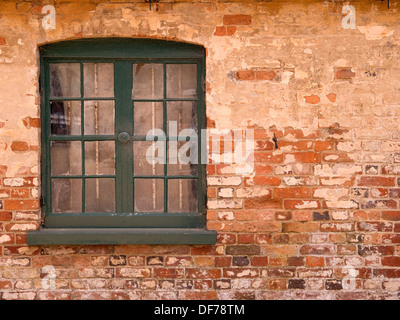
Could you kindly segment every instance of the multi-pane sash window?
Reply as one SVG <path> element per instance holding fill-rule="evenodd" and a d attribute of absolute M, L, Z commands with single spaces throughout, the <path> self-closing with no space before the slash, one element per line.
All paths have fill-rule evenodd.
<path fill-rule="evenodd" d="M 205 191 L 204 167 L 201 163 L 201 130 L 205 128 L 204 91 L 203 87 L 205 62 L 204 47 L 186 44 L 154 40 L 103 39 L 99 40 L 80 40 L 48 45 L 42 48 L 42 172 L 44 228 L 205 228 Z M 182 157 L 191 161 L 182 161 Z"/>

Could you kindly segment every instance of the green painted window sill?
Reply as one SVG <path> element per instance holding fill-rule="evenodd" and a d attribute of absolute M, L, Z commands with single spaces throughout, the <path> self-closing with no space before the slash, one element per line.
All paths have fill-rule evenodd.
<path fill-rule="evenodd" d="M 43 228 L 36 231 L 29 231 L 27 235 L 27 241 L 28 245 L 85 245 L 108 244 L 112 245 L 125 244 L 215 244 L 217 235 L 216 231 L 203 229 L 179 228 Z"/>

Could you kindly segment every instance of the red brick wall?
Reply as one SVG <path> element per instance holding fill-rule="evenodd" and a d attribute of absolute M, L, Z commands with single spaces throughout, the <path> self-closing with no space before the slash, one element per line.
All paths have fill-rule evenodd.
<path fill-rule="evenodd" d="M 355 4 L 360 29 L 344 30 L 341 26 L 341 6 L 335 2 L 271 2 L 223 1 L 161 2 L 149 12 L 149 3 L 131 2 L 72 1 L 56 4 L 57 29 L 41 30 L 41 1 L 16 3 L 3 1 L 0 19 L 0 83 L 0 126 L 0 299 L 349 299 L 399 299 L 400 279 L 400 182 L 399 103 L 398 36 L 400 32 L 396 1 L 388 12 L 385 3 L 374 4 L 360 1 Z M 254 173 L 243 175 L 237 173 L 235 164 L 209 163 L 207 167 L 208 200 L 207 227 L 219 232 L 216 245 L 145 245 L 27 246 L 26 231 L 38 229 L 41 223 L 40 192 L 40 107 L 38 45 L 72 38 L 108 36 L 163 38 L 202 44 L 207 50 L 207 124 L 209 129 L 255 130 Z M 44 289 L 41 281 L 50 275 L 46 266 L 55 267 L 55 289 Z"/>

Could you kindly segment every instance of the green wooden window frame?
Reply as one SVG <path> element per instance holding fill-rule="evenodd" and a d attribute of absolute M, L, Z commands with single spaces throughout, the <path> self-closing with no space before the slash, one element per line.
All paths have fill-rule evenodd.
<path fill-rule="evenodd" d="M 28 232 L 28 245 L 48 244 L 211 244 L 216 242 L 216 231 L 206 230 L 206 194 L 205 165 L 201 163 L 201 130 L 206 128 L 204 78 L 205 80 L 205 49 L 201 46 L 186 43 L 149 39 L 102 38 L 104 39 L 83 39 L 50 44 L 40 47 L 41 74 L 40 78 L 41 98 L 41 160 L 42 210 L 44 214 L 43 226 L 39 230 Z M 135 175 L 133 167 L 133 141 L 146 141 L 146 136 L 134 134 L 133 120 L 135 103 L 143 101 L 163 103 L 163 131 L 167 133 L 167 101 L 192 101 L 197 103 L 197 128 L 198 156 L 197 175 L 168 175 L 167 164 L 164 164 L 164 173 L 157 175 Z M 156 99 L 137 99 L 132 96 L 133 73 L 132 66 L 136 63 L 163 64 L 163 97 Z M 115 116 L 115 127 L 114 134 L 100 135 L 84 135 L 84 104 L 86 100 L 114 100 Z M 81 174 L 66 176 L 52 175 L 50 144 L 59 141 L 77 141 L 81 143 L 82 170 Z M 82 213 L 52 213 L 52 180 L 61 178 L 78 179 L 82 180 Z M 114 98 L 106 97 L 86 98 L 84 94 L 84 63 L 111 63 L 114 67 Z M 81 135 L 51 135 L 50 104 L 55 101 L 75 101 L 81 105 Z M 85 175 L 85 143 L 90 141 L 115 141 L 115 171 L 113 175 Z M 80 65 L 80 97 L 65 97 L 59 98 L 50 96 L 50 65 L 58 63 L 75 63 Z M 196 64 L 197 76 L 196 98 L 168 98 L 167 91 L 166 69 L 169 64 Z M 158 178 L 164 182 L 164 211 L 159 213 L 151 212 L 134 212 L 134 185 L 137 178 L 145 179 Z M 105 179 L 114 179 L 115 187 L 115 212 L 85 212 L 85 181 L 92 178 Z M 172 179 L 190 179 L 197 182 L 197 212 L 168 212 L 168 182 Z M 128 141 L 122 141 L 119 137 L 121 132 L 130 134 Z M 186 140 L 181 137 L 170 137 L 166 135 L 164 142 L 171 140 Z"/>

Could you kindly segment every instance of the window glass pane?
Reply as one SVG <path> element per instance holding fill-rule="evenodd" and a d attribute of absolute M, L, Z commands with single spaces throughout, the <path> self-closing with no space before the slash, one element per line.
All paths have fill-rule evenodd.
<path fill-rule="evenodd" d="M 80 101 L 50 101 L 51 125 L 51 135 L 81 135 L 81 105 Z"/>
<path fill-rule="evenodd" d="M 156 146 L 161 146 L 162 142 L 146 141 L 133 141 L 134 167 L 134 175 L 164 175 L 164 160 L 158 161 L 157 162 L 157 158 L 164 159 L 163 151 Z M 164 142 L 162 146 L 165 146 Z"/>
<path fill-rule="evenodd" d="M 197 95 L 197 64 L 166 64 L 167 82 L 167 98 L 195 98 Z"/>
<path fill-rule="evenodd" d="M 135 208 L 135 212 L 164 212 L 164 179 L 134 179 L 134 192 L 135 196 L 134 198 Z"/>
<path fill-rule="evenodd" d="M 52 179 L 52 212 L 57 213 L 63 212 L 64 213 L 78 213 L 82 212 L 82 179 Z"/>
<path fill-rule="evenodd" d="M 57 64 L 50 64 L 50 97 L 80 97 L 80 63 L 59 63 Z"/>
<path fill-rule="evenodd" d="M 198 165 L 198 145 L 197 141 L 169 141 L 168 146 L 168 154 L 167 171 L 168 175 L 197 175 Z"/>
<path fill-rule="evenodd" d="M 84 63 L 84 97 L 114 97 L 114 65 L 111 63 Z"/>
<path fill-rule="evenodd" d="M 163 129 L 163 102 L 134 102 L 134 135 L 147 135 L 151 129 Z"/>
<path fill-rule="evenodd" d="M 163 64 L 151 64 L 139 63 L 137 64 L 133 64 L 133 86 L 132 95 L 133 99 L 163 99 Z"/>
<path fill-rule="evenodd" d="M 101 179 L 93 178 L 89 178 L 85 180 L 85 212 L 115 212 L 115 180 L 112 178 L 99 178 Z"/>
<path fill-rule="evenodd" d="M 115 141 L 91 141 L 89 142 L 85 142 L 85 175 L 113 175 L 115 172 Z"/>
<path fill-rule="evenodd" d="M 168 101 L 167 104 L 167 121 L 168 119 L 167 127 L 167 131 L 168 135 L 175 136 L 181 133 L 187 135 L 188 131 L 184 129 L 193 129 L 197 134 L 198 130 L 197 113 L 197 103 L 194 101 Z M 187 132 L 182 132 L 183 129 Z M 171 132 L 171 128 L 173 129 Z"/>
<path fill-rule="evenodd" d="M 51 175 L 81 175 L 82 173 L 81 141 L 51 141 Z"/>
<path fill-rule="evenodd" d="M 115 133 L 114 126 L 115 118 L 115 114 L 114 101 L 100 100 L 102 101 L 85 101 L 84 105 L 85 121 L 84 127 L 85 135 L 112 135 Z"/>
<path fill-rule="evenodd" d="M 197 180 L 193 179 L 168 179 L 168 212 L 197 212 Z"/>

